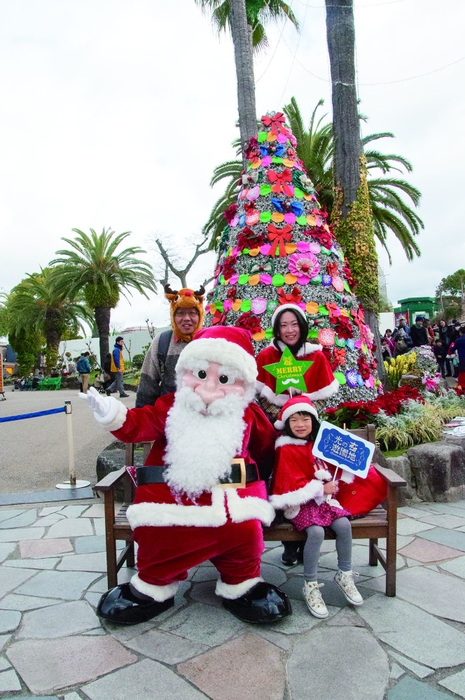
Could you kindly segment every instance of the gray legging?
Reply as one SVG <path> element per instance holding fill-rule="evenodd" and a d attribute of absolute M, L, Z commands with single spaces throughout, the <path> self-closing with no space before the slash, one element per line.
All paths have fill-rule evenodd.
<path fill-rule="evenodd" d="M 317 525 L 313 525 L 306 528 L 307 538 L 303 551 L 304 571 L 304 579 L 307 581 L 317 581 L 317 571 L 321 545 L 324 539 L 324 528 Z M 352 537 L 351 524 L 347 517 L 342 517 L 334 520 L 330 527 L 334 532 L 336 536 L 336 548 L 337 552 L 338 566 L 341 571 L 351 571 L 352 561 Z"/>

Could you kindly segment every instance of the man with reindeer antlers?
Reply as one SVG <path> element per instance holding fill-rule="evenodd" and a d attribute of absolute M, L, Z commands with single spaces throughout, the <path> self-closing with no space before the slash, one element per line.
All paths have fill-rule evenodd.
<path fill-rule="evenodd" d="M 165 287 L 165 296 L 170 303 L 170 314 L 172 330 L 165 331 L 154 338 L 143 362 L 140 381 L 137 392 L 136 407 L 140 408 L 146 405 L 153 405 L 158 398 L 175 390 L 175 368 L 181 352 L 193 338 L 195 332 L 202 327 L 204 314 L 203 303 L 203 297 L 205 290 L 203 286 L 197 291 L 186 288 L 174 292 L 167 283 Z"/>

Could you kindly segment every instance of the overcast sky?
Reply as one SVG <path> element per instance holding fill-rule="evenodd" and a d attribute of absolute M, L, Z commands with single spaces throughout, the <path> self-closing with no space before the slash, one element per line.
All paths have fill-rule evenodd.
<path fill-rule="evenodd" d="M 208 17 L 190 0 L 0 0 L 0 139 L 1 143 L 0 198 L 2 254 L 0 289 L 8 291 L 26 275 L 46 266 L 74 228 L 133 232 L 125 243 L 145 248 L 148 262 L 155 263 L 154 238 L 168 236 L 182 250 L 186 240 L 198 236 L 213 204 L 222 192 L 221 184 L 213 190 L 208 186 L 214 166 L 235 156 L 230 144 L 236 136 L 237 103 L 232 41 L 228 35 L 218 39 Z M 361 112 L 368 117 L 363 134 L 390 130 L 397 138 L 378 142 L 379 150 L 401 154 L 412 162 L 414 171 L 407 177 L 423 194 L 419 213 L 426 225 L 418 240 L 423 255 L 410 264 L 392 235 L 388 240 L 394 263 L 390 268 L 383 252 L 379 258 L 387 278 L 389 299 L 394 303 L 407 296 L 433 295 L 441 278 L 465 266 L 465 238 L 462 224 L 465 96 L 464 0 L 366 0 L 355 1 L 358 83 Z M 318 99 L 325 98 L 325 110 L 331 115 L 329 68 L 326 43 L 324 0 L 288 0 L 301 25 L 300 33 L 282 23 L 269 26 L 270 47 L 256 58 L 257 115 L 279 110 L 295 95 L 307 123 Z M 116 329 L 143 324 L 147 317 L 158 326 L 167 321 L 167 304 L 160 295 L 147 300 L 137 294 L 130 305 L 122 301 L 112 314 L 112 324 Z M 195 287 L 214 267 L 211 257 L 188 282 Z"/>

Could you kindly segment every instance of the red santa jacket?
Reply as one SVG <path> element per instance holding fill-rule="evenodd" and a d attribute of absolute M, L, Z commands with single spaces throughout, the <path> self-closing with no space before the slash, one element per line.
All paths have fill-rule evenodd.
<path fill-rule="evenodd" d="M 339 387 L 339 382 L 335 379 L 328 361 L 321 350 L 321 345 L 305 343 L 296 355 L 301 360 L 312 362 L 304 377 L 307 390 L 304 394 L 313 400 L 320 400 L 328 398 L 337 392 Z M 277 350 L 273 343 L 259 353 L 256 359 L 258 368 L 257 387 L 257 392 L 271 403 L 281 407 L 290 397 L 288 392 L 284 392 L 278 395 L 276 393 L 276 378 L 263 367 L 270 364 L 278 363 L 286 346 L 283 342 L 277 341 L 281 350 Z M 302 393 L 295 390 L 294 393 Z"/>
<path fill-rule="evenodd" d="M 319 504 L 325 499 L 323 492 L 324 482 L 333 479 L 335 467 L 315 458 L 313 454 L 313 443 L 284 435 L 276 440 L 276 455 L 272 481 L 270 501 L 275 508 L 289 511 L 289 517 L 293 518 L 297 515 L 299 506 L 313 499 Z M 374 467 L 370 467 L 366 480 L 362 479 L 345 470 L 338 470 L 336 477 L 339 487 L 336 497 L 339 504 L 354 515 L 362 515 L 369 512 L 383 501 L 387 494 L 387 486 Z"/>
<path fill-rule="evenodd" d="M 174 495 L 166 483 L 137 486 L 134 504 L 128 508 L 127 517 L 132 528 L 143 526 L 166 526 L 175 525 L 217 527 L 226 523 L 228 516 L 234 523 L 257 519 L 268 526 L 274 518 L 274 510 L 268 501 L 265 482 L 262 480 L 248 484 L 245 488 L 224 488 L 217 486 L 193 500 L 185 496 Z M 154 405 L 127 410 L 122 427 L 112 432 L 115 437 L 124 442 L 154 442 L 145 466 L 160 466 L 165 464 L 164 455 L 166 448 L 165 425 L 168 412 L 174 401 L 174 393 L 159 398 Z M 247 464 L 256 463 L 262 477 L 267 476 L 272 460 L 276 433 L 261 409 L 253 402 L 245 410 L 244 417 L 245 429 L 240 453 L 235 457 L 243 458 Z"/>

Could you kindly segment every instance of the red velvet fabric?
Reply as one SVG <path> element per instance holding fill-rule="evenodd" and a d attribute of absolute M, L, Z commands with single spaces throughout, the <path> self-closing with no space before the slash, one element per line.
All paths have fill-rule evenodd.
<path fill-rule="evenodd" d="M 236 585 L 253 578 L 260 576 L 260 562 L 263 549 L 262 525 L 255 519 L 238 524 L 229 521 L 219 528 L 201 527 L 185 527 L 177 526 L 153 528 L 149 527 L 135 528 L 134 537 L 139 546 L 137 561 L 140 578 L 147 583 L 159 586 L 164 586 L 177 581 L 185 580 L 189 569 L 209 559 L 219 571 L 222 581 L 227 584 Z"/>

